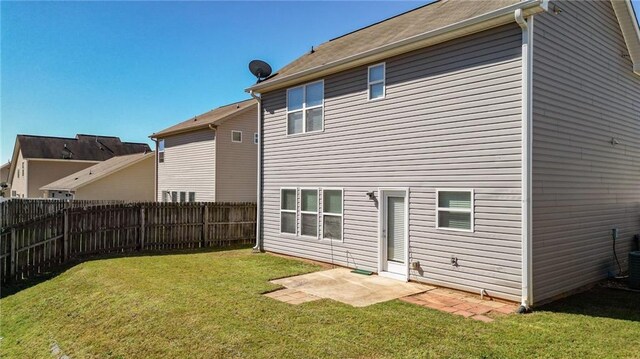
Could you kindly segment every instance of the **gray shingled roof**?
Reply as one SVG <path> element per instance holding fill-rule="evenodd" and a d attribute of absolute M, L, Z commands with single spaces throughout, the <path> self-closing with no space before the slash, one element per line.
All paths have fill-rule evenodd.
<path fill-rule="evenodd" d="M 423 33 L 441 28 L 491 12 L 521 2 L 518 0 L 440 0 L 374 24 L 328 41 L 316 47 L 313 53 L 308 52 L 282 68 L 269 78 L 260 84 L 266 84 L 275 79 L 293 75 L 297 73 L 353 56 L 392 43 L 408 39 Z"/>
<path fill-rule="evenodd" d="M 149 145 L 142 143 L 123 142 L 117 137 L 78 134 L 75 138 L 69 138 L 27 135 L 17 135 L 17 142 L 24 158 L 31 159 L 65 159 L 99 161 L 103 161 L 116 156 L 126 155 L 150 151 Z"/>

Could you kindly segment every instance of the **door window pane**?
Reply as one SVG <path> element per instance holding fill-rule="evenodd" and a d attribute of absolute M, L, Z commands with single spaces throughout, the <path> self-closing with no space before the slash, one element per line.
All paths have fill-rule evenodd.
<path fill-rule="evenodd" d="M 387 197 L 387 260 L 404 263 L 404 250 L 405 228 L 405 205 L 403 197 Z"/>

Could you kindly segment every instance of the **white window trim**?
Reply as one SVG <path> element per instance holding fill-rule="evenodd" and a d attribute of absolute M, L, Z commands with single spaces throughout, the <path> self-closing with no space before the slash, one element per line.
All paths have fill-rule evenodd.
<path fill-rule="evenodd" d="M 254 144 L 259 144 L 259 135 L 256 131 L 254 134 L 253 141 Z"/>
<path fill-rule="evenodd" d="M 300 214 L 299 229 L 300 237 L 314 239 L 318 240 L 321 232 L 320 217 L 320 200 L 321 190 L 316 187 L 301 187 L 300 190 Z M 302 214 L 316 214 L 316 237 L 302 234 Z M 317 194 L 316 199 L 317 203 L 316 204 L 316 212 L 304 211 L 302 209 L 302 191 L 316 191 Z"/>
<path fill-rule="evenodd" d="M 435 201 L 436 211 L 435 228 L 441 230 L 462 232 L 473 233 L 475 228 L 475 220 L 474 216 L 475 210 L 475 194 L 473 189 L 445 188 L 437 188 L 436 191 L 436 203 Z M 444 227 L 440 227 L 439 222 L 439 215 L 440 211 L 455 212 L 466 213 L 470 213 L 470 229 L 463 229 Z M 471 198 L 470 199 L 471 205 L 469 209 L 461 208 L 455 208 L 439 207 L 439 198 L 440 192 L 457 192 L 470 193 Z"/>
<path fill-rule="evenodd" d="M 298 193 L 298 189 L 290 187 L 280 187 L 279 206 L 280 213 L 279 220 L 279 231 L 281 235 L 296 236 L 298 235 L 298 200 L 299 202 Z M 287 213 L 295 213 L 296 229 L 296 233 L 282 232 L 282 212 Z M 282 205 L 283 191 L 287 190 L 294 190 L 296 194 L 296 205 L 294 210 L 288 210 L 282 209 Z"/>
<path fill-rule="evenodd" d="M 386 63 L 382 62 L 369 66 L 367 70 L 367 97 L 368 101 L 378 101 L 386 98 Z M 371 68 L 376 67 L 382 65 L 383 67 L 383 76 L 382 80 L 370 81 L 370 72 Z M 375 98 L 371 98 L 371 93 L 370 91 L 371 85 L 377 84 L 382 83 L 383 87 L 383 93 L 382 97 Z"/>
<path fill-rule="evenodd" d="M 322 198 L 322 205 L 323 203 L 321 219 L 322 225 L 321 224 L 322 229 L 322 233 L 320 235 L 320 239 L 324 241 L 344 242 L 344 189 L 342 188 L 331 187 L 321 188 Z M 342 204 L 341 202 L 342 214 L 335 214 L 331 213 L 325 214 L 324 209 L 324 190 L 336 190 L 341 192 L 341 198 Z M 341 217 L 341 239 L 334 239 L 324 238 L 324 215 L 330 216 Z"/>
<path fill-rule="evenodd" d="M 285 130 L 286 136 L 296 136 L 305 135 L 324 132 L 325 128 L 325 111 L 324 107 L 325 101 L 325 92 L 324 79 L 312 82 L 289 88 L 286 91 L 286 98 L 285 107 L 286 105 Z M 306 111 L 314 108 L 322 108 L 322 126 L 321 130 L 306 132 Z M 310 85 L 316 84 L 317 83 L 322 83 L 323 92 L 322 99 L 322 104 L 314 106 L 308 107 L 306 105 L 306 87 Z M 299 133 L 292 134 L 288 133 L 288 122 L 289 114 L 302 111 L 303 116 L 302 117 L 303 131 Z M 288 102 L 289 92 L 302 87 L 303 91 L 302 99 L 303 97 L 303 107 L 298 110 L 289 111 Z"/>
<path fill-rule="evenodd" d="M 242 131 L 236 130 L 232 130 L 231 133 L 231 142 L 236 143 L 242 143 Z M 240 140 L 238 141 L 234 140 L 234 135 L 235 133 L 239 133 L 240 135 Z"/>

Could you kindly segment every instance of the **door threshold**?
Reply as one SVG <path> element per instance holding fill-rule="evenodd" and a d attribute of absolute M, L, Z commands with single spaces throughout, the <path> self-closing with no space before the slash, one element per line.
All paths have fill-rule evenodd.
<path fill-rule="evenodd" d="M 402 280 L 400 281 L 408 282 L 408 278 L 405 275 L 394 273 L 384 271 L 380 271 L 378 274 L 379 276 L 397 280 Z"/>

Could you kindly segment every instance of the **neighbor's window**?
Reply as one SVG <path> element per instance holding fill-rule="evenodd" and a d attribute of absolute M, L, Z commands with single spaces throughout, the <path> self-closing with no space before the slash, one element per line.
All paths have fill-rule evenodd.
<path fill-rule="evenodd" d="M 385 97 L 385 64 L 384 63 L 376 65 L 368 67 L 368 92 L 369 100 L 380 99 Z"/>
<path fill-rule="evenodd" d="M 172 191 L 171 194 L 171 202 L 177 202 L 178 200 L 178 192 L 174 191 Z"/>
<path fill-rule="evenodd" d="M 342 240 L 343 214 L 343 191 L 340 189 L 324 189 L 323 194 L 323 238 L 328 239 Z"/>
<path fill-rule="evenodd" d="M 170 192 L 168 191 L 162 191 L 161 194 L 161 198 L 163 202 L 170 202 L 171 200 Z"/>
<path fill-rule="evenodd" d="M 259 135 L 258 133 L 254 133 L 254 140 L 253 138 L 254 144 L 258 144 L 259 142 Z"/>
<path fill-rule="evenodd" d="M 191 202 L 195 202 L 195 192 L 188 192 L 188 201 Z"/>
<path fill-rule="evenodd" d="M 242 143 L 242 133 L 241 131 L 237 131 L 233 130 L 232 132 L 231 130 L 232 138 L 232 142 Z"/>
<path fill-rule="evenodd" d="M 323 130 L 323 115 L 324 93 L 324 85 L 323 81 L 319 81 L 313 83 L 293 88 L 287 90 L 287 134 L 296 134 Z"/>
<path fill-rule="evenodd" d="M 318 230 L 318 189 L 301 189 L 301 235 L 305 236 L 309 236 L 317 238 Z"/>
<path fill-rule="evenodd" d="M 473 190 L 439 190 L 437 193 L 437 209 L 436 228 L 463 231 L 473 231 Z"/>
<path fill-rule="evenodd" d="M 163 139 L 162 139 L 158 141 L 158 162 L 163 164 L 164 160 L 165 144 L 165 140 Z"/>
<path fill-rule="evenodd" d="M 281 233 L 296 234 L 297 210 L 296 212 L 297 202 L 297 189 L 281 189 L 281 203 L 280 210 L 281 214 L 280 225 L 280 229 Z"/>
<path fill-rule="evenodd" d="M 186 200 L 186 192 L 180 192 L 180 202 L 185 202 Z"/>

